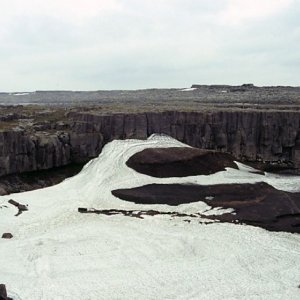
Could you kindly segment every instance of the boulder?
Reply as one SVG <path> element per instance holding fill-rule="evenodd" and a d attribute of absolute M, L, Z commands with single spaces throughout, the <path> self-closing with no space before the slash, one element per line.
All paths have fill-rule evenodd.
<path fill-rule="evenodd" d="M 9 239 L 13 238 L 13 235 L 10 233 L 3 233 L 2 238 L 5 239 Z"/>

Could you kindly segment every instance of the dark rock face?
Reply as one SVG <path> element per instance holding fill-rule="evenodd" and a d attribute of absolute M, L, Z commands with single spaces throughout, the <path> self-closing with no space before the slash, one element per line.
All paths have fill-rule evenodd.
<path fill-rule="evenodd" d="M 169 184 L 171 185 L 163 184 L 150 184 L 143 186 L 139 187 L 130 189 L 123 189 L 113 190 L 112 193 L 115 196 L 123 200 L 140 204 L 165 204 L 173 206 L 177 206 L 177 205 L 195 202 L 205 199 L 205 196 L 212 196 L 209 190 L 205 193 L 207 188 L 203 186 L 193 185 Z"/>
<path fill-rule="evenodd" d="M 201 175 L 209 175 L 223 170 L 227 167 L 237 168 L 237 167 L 232 156 L 228 154 L 214 151 L 203 150 L 195 148 L 183 147 L 174 147 L 170 148 L 149 148 L 137 153 L 131 157 L 129 159 L 126 164 L 136 171 L 150 176 L 163 178 L 164 177 L 179 177 Z"/>
<path fill-rule="evenodd" d="M 64 132 L 58 132 L 54 133 L 42 132 L 29 133 L 24 130 L 12 130 L 8 131 L 0 132 L 0 176 L 11 174 L 21 173 L 55 168 L 68 165 L 73 162 L 78 163 L 85 162 L 92 158 L 96 157 L 101 151 L 102 147 L 102 138 L 100 133 L 84 133 L 84 134 Z"/>
<path fill-rule="evenodd" d="M 59 134 L 40 133 L 30 134 L 23 130 L 16 131 L 10 131 L 0 132 L 0 176 L 15 173 L 20 173 L 29 171 L 47 169 L 68 164 L 70 160 L 70 146 L 68 142 L 64 140 L 63 136 Z"/>
<path fill-rule="evenodd" d="M 13 174 L 0 177 L 0 196 L 15 193 L 21 192 L 38 189 L 58 184 L 67 178 L 73 176 L 77 174 L 82 170 L 83 164 L 67 164 L 69 165 L 57 168 L 53 168 L 48 170 L 43 170 L 30 172 L 26 172 L 19 174 Z"/>
<path fill-rule="evenodd" d="M 191 146 L 203 149 L 211 149 L 229 153 L 238 159 L 250 161 L 292 162 L 295 167 L 300 167 L 300 112 L 276 112 L 252 111 L 248 112 L 234 111 L 216 111 L 214 112 L 167 112 L 155 113 L 155 112 L 135 114 L 119 114 L 104 116 L 88 113 L 70 113 L 70 116 L 73 120 L 72 130 L 77 131 L 79 127 L 82 132 L 100 132 L 103 136 L 103 144 L 115 139 L 135 138 L 144 139 L 154 133 L 161 133 L 169 135 Z"/>
<path fill-rule="evenodd" d="M 84 163 L 98 155 L 105 144 L 115 139 L 123 139 L 132 138 L 145 139 L 153 133 L 160 133 L 169 135 L 193 147 L 231 153 L 237 159 L 248 161 L 275 162 L 279 165 L 288 162 L 290 166 L 300 169 L 300 113 L 296 111 L 221 111 L 185 112 L 173 111 L 171 112 L 159 112 L 116 114 L 104 115 L 88 112 L 71 112 L 68 116 L 68 122 L 46 132 L 21 129 L 0 131 L 0 176 L 39 170 L 44 170 L 62 166 L 72 163 Z M 58 127 L 64 131 L 57 131 Z"/>
<path fill-rule="evenodd" d="M 112 191 L 113 195 L 123 200 L 141 204 L 156 204 L 179 205 L 184 203 L 188 203 L 202 201 L 213 207 L 233 208 L 236 214 L 226 214 L 213 216 L 213 218 L 226 222 L 233 222 L 237 221 L 275 231 L 283 231 L 295 233 L 300 233 L 300 193 L 291 193 L 280 191 L 265 183 L 258 183 L 256 184 L 225 184 L 206 186 L 195 185 L 165 184 L 152 184 L 130 189 L 121 189 Z"/>

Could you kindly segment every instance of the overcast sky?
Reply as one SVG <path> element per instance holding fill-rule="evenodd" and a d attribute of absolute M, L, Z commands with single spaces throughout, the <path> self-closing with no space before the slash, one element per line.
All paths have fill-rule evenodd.
<path fill-rule="evenodd" d="M 50 0 L 0 0 L 0 91 L 25 91 L 59 89 L 86 90 L 113 89 L 131 89 L 157 87 L 187 87 L 194 83 L 211 84 L 232 84 L 253 83 L 257 85 L 300 85 L 300 0 Z"/>

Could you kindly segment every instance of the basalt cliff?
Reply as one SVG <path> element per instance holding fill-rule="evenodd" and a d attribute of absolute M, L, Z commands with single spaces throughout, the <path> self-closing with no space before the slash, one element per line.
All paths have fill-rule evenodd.
<path fill-rule="evenodd" d="M 90 112 L 72 112 L 68 114 L 69 121 L 62 130 L 55 130 L 55 126 L 50 131 L 30 131 L 20 128 L 0 131 L 0 176 L 31 171 L 48 169 L 62 166 L 72 163 L 79 163 L 86 162 L 99 154 L 106 143 L 115 139 L 126 139 L 131 138 L 144 139 L 154 133 L 169 135 L 191 146 L 206 149 L 212 149 L 232 154 L 235 158 L 244 161 L 278 164 L 286 164 L 293 168 L 300 168 L 300 112 L 247 112 L 243 111 L 235 112 L 186 112 L 169 111 L 163 112 L 128 113 L 104 115 Z"/>
<path fill-rule="evenodd" d="M 38 108 L 39 113 L 32 114 L 27 106 L 12 107 L 2 106 L 0 122 L 0 176 L 50 169 L 65 166 L 76 163 L 84 163 L 94 157 L 98 156 L 105 144 L 115 139 L 144 139 L 153 134 L 165 134 L 175 138 L 191 146 L 204 149 L 211 149 L 230 153 L 238 160 L 252 162 L 271 169 L 279 168 L 287 168 L 295 173 L 300 173 L 300 113 L 298 99 L 288 102 L 278 102 L 267 108 L 265 103 L 259 105 L 257 101 L 252 104 L 247 101 L 221 106 L 212 102 L 200 103 L 195 91 L 191 91 L 196 99 L 185 102 L 179 99 L 180 106 L 169 105 L 170 100 L 161 101 L 164 108 L 160 110 L 152 108 L 159 106 L 158 100 L 149 103 L 144 101 L 148 106 L 139 106 L 138 102 L 131 103 L 127 102 L 122 103 L 122 109 L 112 109 L 112 104 L 116 105 L 114 101 L 93 105 L 77 106 L 76 109 L 67 107 L 60 107 L 57 111 L 53 108 Z M 245 89 L 254 89 L 246 85 Z M 232 97 L 236 97 L 236 91 Z"/>

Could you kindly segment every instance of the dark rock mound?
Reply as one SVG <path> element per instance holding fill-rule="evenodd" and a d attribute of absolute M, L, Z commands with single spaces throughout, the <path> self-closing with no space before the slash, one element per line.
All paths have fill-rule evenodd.
<path fill-rule="evenodd" d="M 300 193 L 290 193 L 278 190 L 265 183 L 258 183 L 256 184 L 225 184 L 206 186 L 195 185 L 165 184 L 152 184 L 130 189 L 121 189 L 112 191 L 113 195 L 123 200 L 141 204 L 158 204 L 177 205 L 194 202 L 202 201 L 213 207 L 233 208 L 236 214 L 225 214 L 212 217 L 225 222 L 239 222 L 261 227 L 269 230 L 278 231 L 295 232 L 300 233 Z"/>
<path fill-rule="evenodd" d="M 187 147 L 173 147 L 171 148 L 149 148 L 135 154 L 126 162 L 127 166 L 140 173 L 160 178 L 169 177 L 179 177 L 201 175 L 209 175 L 226 169 L 226 167 L 237 168 L 233 158 L 230 154 L 209 150 L 205 150 Z"/>
<path fill-rule="evenodd" d="M 165 204 L 175 206 L 182 204 L 201 201 L 205 200 L 205 195 L 211 196 L 210 192 L 205 193 L 208 187 L 197 185 L 192 185 L 170 184 L 150 184 L 143 186 L 139 187 L 130 189 L 123 189 L 113 190 L 112 193 L 115 196 L 123 200 L 133 202 L 139 204 Z"/>
<path fill-rule="evenodd" d="M 3 233 L 2 238 L 5 239 L 9 239 L 13 238 L 13 235 L 10 233 Z"/>

